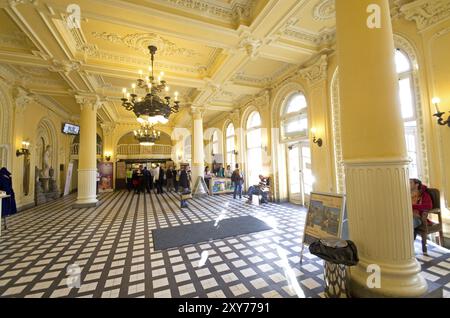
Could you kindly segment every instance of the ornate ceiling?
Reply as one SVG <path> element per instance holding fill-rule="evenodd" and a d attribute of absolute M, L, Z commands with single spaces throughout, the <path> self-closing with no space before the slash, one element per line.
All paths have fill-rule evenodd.
<path fill-rule="evenodd" d="M 0 76 L 12 84 L 23 88 L 30 93 L 43 99 L 64 113 L 75 116 L 80 112 L 74 95 L 98 95 L 107 100 L 107 106 L 98 111 L 101 122 L 135 122 L 132 114 L 122 109 L 120 100 L 122 87 L 129 87 L 136 78 L 139 70 L 146 70 L 149 65 L 148 45 L 152 44 L 158 47 L 155 64 L 157 71 L 164 71 L 172 91 L 179 90 L 183 109 L 174 119 L 177 125 L 186 125 L 190 120 L 186 110 L 192 105 L 206 106 L 206 122 L 222 112 L 228 112 L 240 106 L 242 102 L 258 94 L 292 69 L 318 58 L 324 50 L 332 50 L 335 42 L 334 0 L 76 0 L 80 10 L 80 24 L 69 21 L 77 13 L 72 11 L 74 0 L 0 0 Z M 393 0 L 394 4 L 412 2 Z"/>

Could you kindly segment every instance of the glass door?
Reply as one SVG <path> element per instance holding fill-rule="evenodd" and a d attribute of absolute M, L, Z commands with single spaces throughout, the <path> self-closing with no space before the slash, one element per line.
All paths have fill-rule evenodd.
<path fill-rule="evenodd" d="M 301 185 L 300 152 L 300 148 L 298 144 L 288 146 L 288 167 L 289 197 L 289 201 L 294 204 L 303 204 L 302 192 Z"/>
<path fill-rule="evenodd" d="M 311 163 L 311 152 L 308 142 L 299 142 L 301 143 L 294 144 L 288 147 L 288 171 L 289 193 L 289 201 L 295 204 L 308 205 L 314 181 L 314 178 L 312 174 Z"/>

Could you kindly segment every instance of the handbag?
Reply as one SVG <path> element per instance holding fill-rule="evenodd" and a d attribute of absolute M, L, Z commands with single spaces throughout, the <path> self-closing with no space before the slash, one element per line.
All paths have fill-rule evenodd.
<path fill-rule="evenodd" d="M 358 257 L 356 245 L 352 241 L 348 240 L 328 239 L 322 239 L 313 242 L 310 244 L 309 249 L 311 254 L 315 255 L 324 260 L 336 264 L 341 264 L 349 266 L 353 266 L 357 264 L 359 260 Z"/>
<path fill-rule="evenodd" d="M 181 200 L 185 200 L 192 199 L 192 193 L 190 192 L 184 192 L 186 193 L 182 193 L 181 196 Z"/>

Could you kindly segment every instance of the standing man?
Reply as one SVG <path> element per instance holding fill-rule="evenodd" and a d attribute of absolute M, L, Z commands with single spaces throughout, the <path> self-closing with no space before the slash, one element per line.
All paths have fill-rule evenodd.
<path fill-rule="evenodd" d="M 242 174 L 239 169 L 238 164 L 236 164 L 236 168 L 233 173 L 231 179 L 231 180 L 234 184 L 234 192 L 233 197 L 235 200 L 238 193 L 239 195 L 240 200 L 242 197 L 242 186 L 244 179 Z"/>
<path fill-rule="evenodd" d="M 150 183 L 151 175 L 149 169 L 148 171 L 147 167 L 144 167 L 143 173 L 144 185 L 145 188 L 148 193 L 150 193 L 150 188 L 151 190 Z"/>

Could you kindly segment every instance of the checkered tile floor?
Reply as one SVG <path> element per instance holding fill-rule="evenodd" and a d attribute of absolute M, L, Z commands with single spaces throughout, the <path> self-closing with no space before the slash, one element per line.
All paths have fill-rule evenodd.
<path fill-rule="evenodd" d="M 178 196 L 172 193 L 162 195 L 148 194 L 134 194 L 123 191 L 101 195 L 101 204 L 96 208 L 75 210 L 71 208 L 76 196 L 71 196 L 22 212 L 8 219 L 8 230 L 3 231 L 0 240 L 0 297 L 323 297 L 322 261 L 309 253 L 305 253 L 303 267 L 299 266 L 299 255 L 306 210 L 290 205 L 270 204 L 256 207 L 228 196 L 217 196 L 191 200 L 188 209 L 180 210 Z M 153 251 L 152 229 L 216 220 L 219 216 L 228 218 L 249 215 L 265 220 L 273 230 L 162 251 Z M 444 287 L 444 296 L 450 297 L 450 254 L 448 250 L 429 244 L 429 256 L 421 255 L 420 241 L 416 241 L 416 251 L 426 279 Z M 70 276 L 74 267 L 80 270 L 80 288 L 68 288 L 66 283 L 75 281 Z"/>

